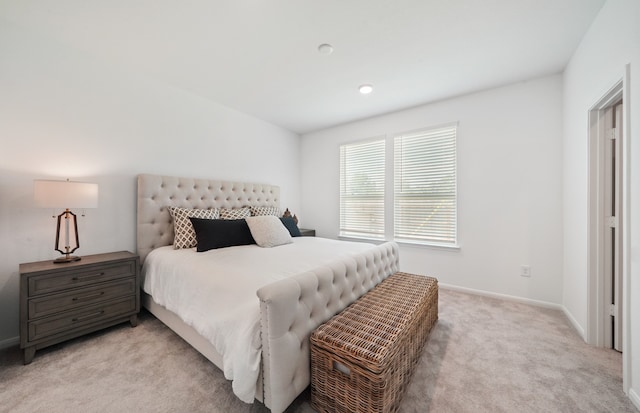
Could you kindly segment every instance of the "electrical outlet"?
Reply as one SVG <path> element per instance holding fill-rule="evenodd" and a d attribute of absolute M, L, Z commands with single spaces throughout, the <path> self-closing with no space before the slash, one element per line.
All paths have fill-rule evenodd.
<path fill-rule="evenodd" d="M 528 265 L 522 265 L 521 267 L 520 276 L 525 277 L 531 277 L 531 267 Z"/>

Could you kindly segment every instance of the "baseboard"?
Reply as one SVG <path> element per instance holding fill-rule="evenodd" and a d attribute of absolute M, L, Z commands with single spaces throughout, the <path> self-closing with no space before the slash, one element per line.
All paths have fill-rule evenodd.
<path fill-rule="evenodd" d="M 633 390 L 635 389 L 630 388 L 628 394 L 629 399 L 630 399 L 637 409 L 640 410 L 640 395 Z"/>
<path fill-rule="evenodd" d="M 572 326 L 584 341 L 586 342 L 586 338 L 584 330 L 569 311 L 563 305 L 554 303 L 514 296 L 490 292 L 489 291 L 479 290 L 442 283 L 438 283 L 439 287 L 446 289 L 484 296 L 516 302 L 552 309 L 561 310 L 567 318 Z"/>
<path fill-rule="evenodd" d="M 587 339 L 585 331 L 582 327 L 568 310 L 565 306 L 561 306 L 562 310 L 565 315 L 573 327 L 583 340 L 583 341 L 587 342 Z"/>
<path fill-rule="evenodd" d="M 563 305 L 520 297 L 480 290 L 463 287 L 442 283 L 438 283 L 438 286 L 445 289 L 489 297 L 532 305 L 540 307 L 562 310 L 564 309 Z"/>
<path fill-rule="evenodd" d="M 17 345 L 18 345 L 20 341 L 18 336 L 10 338 L 0 341 L 0 350 Z"/>

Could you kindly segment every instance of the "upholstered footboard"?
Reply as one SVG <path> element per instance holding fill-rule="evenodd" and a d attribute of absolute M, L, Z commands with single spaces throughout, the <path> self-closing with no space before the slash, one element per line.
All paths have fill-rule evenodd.
<path fill-rule="evenodd" d="M 334 262 L 329 265 L 285 279 L 261 288 L 257 293 L 260 300 L 261 317 L 262 365 L 264 404 L 275 413 L 283 412 L 290 404 L 310 383 L 310 349 L 309 338 L 312 331 L 349 305 L 384 279 L 399 270 L 398 244 L 389 242 L 362 253 Z"/>

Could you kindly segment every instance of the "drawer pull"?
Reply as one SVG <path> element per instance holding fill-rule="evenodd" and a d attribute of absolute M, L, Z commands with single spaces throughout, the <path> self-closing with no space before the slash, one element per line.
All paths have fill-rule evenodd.
<path fill-rule="evenodd" d="M 76 322 L 81 321 L 92 318 L 98 317 L 104 314 L 104 310 L 103 310 L 96 312 L 81 316 L 73 318 L 72 321 L 72 322 Z"/>
<path fill-rule="evenodd" d="M 77 276 L 72 278 L 73 281 L 82 281 L 90 279 L 97 278 L 104 276 L 106 274 L 103 272 L 102 272 L 95 274 L 83 275 Z"/>
<path fill-rule="evenodd" d="M 75 297 L 71 300 L 75 302 L 77 301 L 81 301 L 88 300 L 99 297 L 103 296 L 105 294 L 104 291 L 102 291 L 100 292 L 91 294 L 83 295 L 85 296 Z"/>

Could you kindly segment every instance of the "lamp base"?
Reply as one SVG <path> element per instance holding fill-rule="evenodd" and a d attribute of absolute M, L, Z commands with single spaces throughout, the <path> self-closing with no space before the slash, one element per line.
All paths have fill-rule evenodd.
<path fill-rule="evenodd" d="M 81 257 L 75 256 L 71 256 L 68 255 L 61 257 L 53 261 L 54 264 L 67 263 L 73 262 L 81 260 Z"/>

